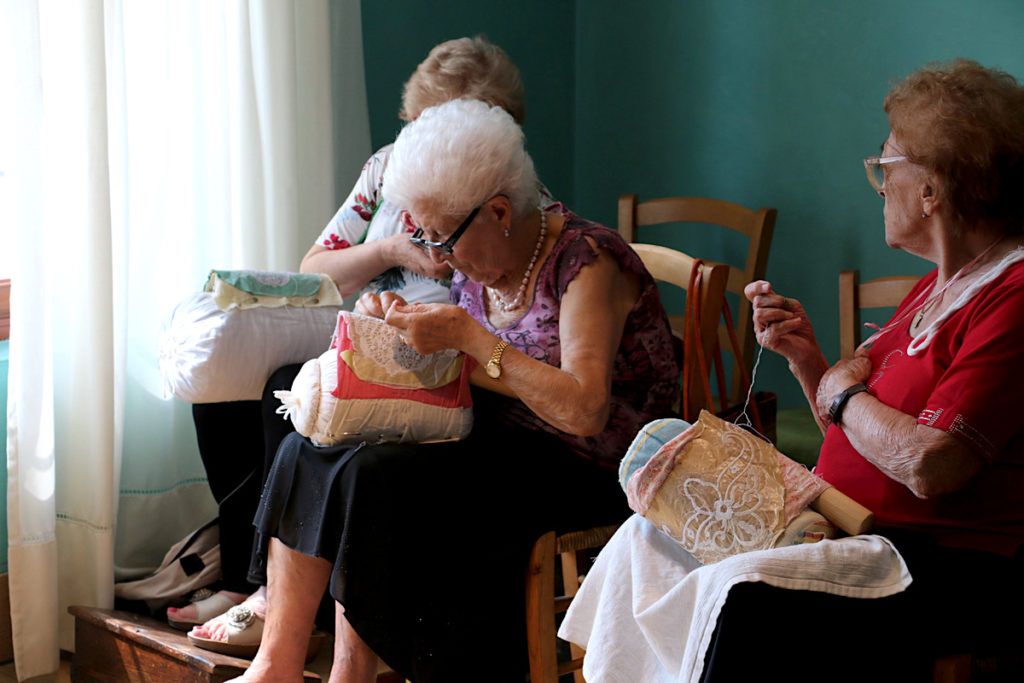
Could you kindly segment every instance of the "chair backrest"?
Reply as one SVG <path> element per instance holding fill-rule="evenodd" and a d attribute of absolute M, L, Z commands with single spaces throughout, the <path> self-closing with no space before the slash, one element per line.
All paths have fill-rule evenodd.
<path fill-rule="evenodd" d="M 690 368 L 683 368 L 683 377 L 688 379 L 689 406 L 680 402 L 680 412 L 685 419 L 692 421 L 698 417 L 701 408 L 710 408 L 703 386 L 710 368 L 718 336 L 718 327 L 728 279 L 728 266 L 705 262 L 700 265 L 703 283 L 701 289 L 701 307 L 704 313 L 701 319 L 700 342 L 706 364 L 702 371 L 697 365 L 697 355 L 691 353 L 692 361 Z M 663 246 L 638 243 L 630 245 L 640 257 L 648 271 L 656 281 L 667 282 L 688 292 L 691 275 L 696 259 L 682 252 Z M 680 316 L 671 321 L 674 334 L 685 342 L 685 319 Z"/>
<path fill-rule="evenodd" d="M 736 364 L 742 362 L 749 373 L 752 368 L 755 343 L 751 315 L 751 305 L 743 295 L 743 288 L 751 281 L 764 278 L 777 212 L 775 208 L 762 208 L 755 210 L 724 200 L 692 197 L 670 197 L 639 202 L 636 194 L 620 195 L 618 211 L 618 230 L 627 242 L 636 242 L 639 227 L 667 223 L 699 223 L 716 225 L 741 233 L 750 239 L 744 268 L 729 266 L 727 290 L 738 295 L 740 301 L 735 320 L 742 358 L 735 359 Z M 734 402 L 742 400 L 738 370 L 734 366 L 731 395 Z M 720 345 L 723 351 L 731 350 L 724 324 L 719 329 Z"/>
<path fill-rule="evenodd" d="M 840 356 L 844 359 L 851 358 L 860 342 L 860 310 L 875 308 L 894 308 L 904 299 L 920 278 L 916 276 L 892 276 L 879 278 L 863 283 L 859 283 L 859 270 L 843 270 L 839 277 L 839 318 Z"/>

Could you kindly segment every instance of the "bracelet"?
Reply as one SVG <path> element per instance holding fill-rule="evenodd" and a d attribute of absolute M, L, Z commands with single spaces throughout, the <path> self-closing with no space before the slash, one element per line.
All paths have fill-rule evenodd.
<path fill-rule="evenodd" d="M 485 371 L 487 375 L 493 379 L 498 379 L 502 371 L 501 362 L 504 351 L 509 345 L 505 340 L 499 340 L 495 346 L 492 352 L 491 358 L 485 366 Z"/>
<path fill-rule="evenodd" d="M 838 425 L 843 411 L 850 398 L 855 394 L 868 391 L 866 386 L 862 383 L 857 383 L 842 391 L 834 400 L 831 405 L 828 412 L 830 424 Z"/>

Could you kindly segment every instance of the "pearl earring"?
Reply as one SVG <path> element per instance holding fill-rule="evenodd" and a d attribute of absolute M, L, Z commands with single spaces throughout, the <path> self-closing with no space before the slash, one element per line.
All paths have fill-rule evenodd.
<path fill-rule="evenodd" d="M 505 227 L 504 230 L 504 236 L 505 238 L 509 238 L 510 236 L 510 231 L 508 227 Z"/>

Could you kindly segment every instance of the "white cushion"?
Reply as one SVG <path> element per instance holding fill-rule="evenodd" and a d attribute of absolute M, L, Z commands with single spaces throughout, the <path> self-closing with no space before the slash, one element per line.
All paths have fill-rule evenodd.
<path fill-rule="evenodd" d="M 267 379 L 277 369 L 286 365 L 304 362 L 321 354 L 330 344 L 341 306 L 257 308 L 220 310 L 210 292 L 201 292 L 190 296 L 177 305 L 167 321 L 160 341 L 159 360 L 164 382 L 165 399 L 173 396 L 190 403 L 202 403 L 260 399 Z"/>

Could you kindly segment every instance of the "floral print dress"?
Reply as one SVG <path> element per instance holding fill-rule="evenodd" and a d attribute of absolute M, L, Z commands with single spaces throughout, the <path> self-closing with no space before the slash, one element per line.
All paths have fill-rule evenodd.
<path fill-rule="evenodd" d="M 597 255 L 587 238 L 612 255 L 624 271 L 640 275 L 642 280 L 641 294 L 627 319 L 613 369 L 610 416 L 604 430 L 595 436 L 581 437 L 561 432 L 538 417 L 521 402 L 509 399 L 503 411 L 504 419 L 514 424 L 555 434 L 578 454 L 608 469 L 614 469 L 635 435 L 644 424 L 654 419 L 673 415 L 671 407 L 680 376 L 679 348 L 671 332 L 656 284 L 637 255 L 615 231 L 578 217 L 560 203 L 546 207 L 547 212 L 564 216 L 566 220 L 557 242 L 540 268 L 529 309 L 514 323 L 501 329 L 493 328 L 487 317 L 481 285 L 458 273 L 453 277 L 451 301 L 464 308 L 489 331 L 531 357 L 557 367 L 562 363 L 559 338 L 560 302 L 569 284 L 583 268 L 595 260 Z"/>
<path fill-rule="evenodd" d="M 376 152 L 366 163 L 350 194 L 317 239 L 316 244 L 330 250 L 349 248 L 355 245 L 413 231 L 405 210 L 387 201 L 382 192 L 382 179 L 393 145 L 387 145 Z M 448 302 L 450 280 L 437 280 L 396 265 L 374 278 L 352 298 L 353 303 L 362 293 L 370 291 L 377 293 L 388 291 L 396 292 L 409 302 Z"/>

